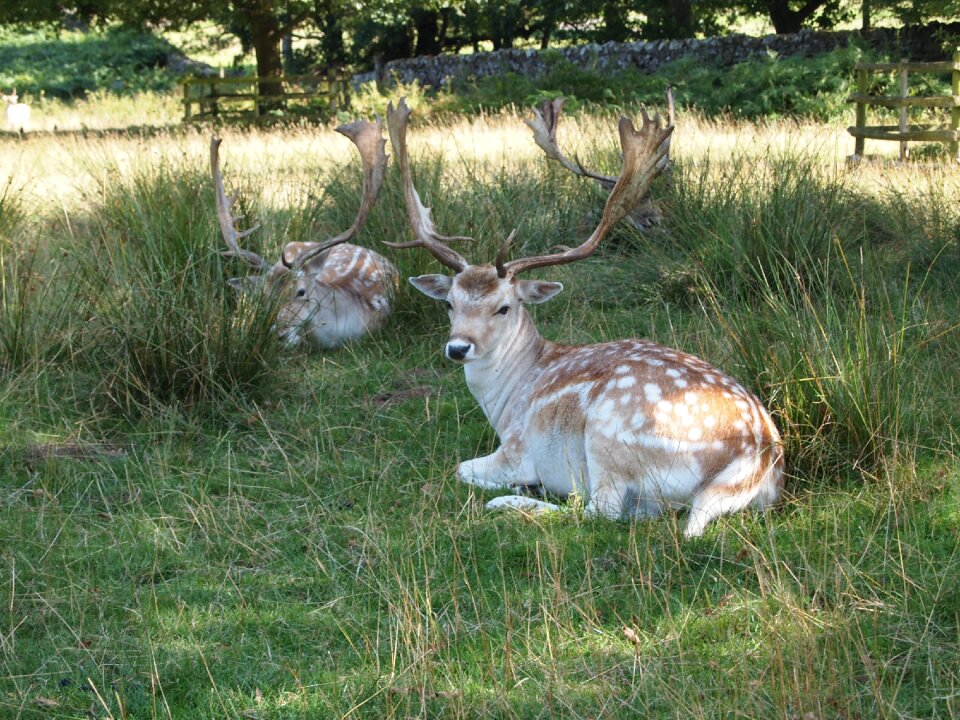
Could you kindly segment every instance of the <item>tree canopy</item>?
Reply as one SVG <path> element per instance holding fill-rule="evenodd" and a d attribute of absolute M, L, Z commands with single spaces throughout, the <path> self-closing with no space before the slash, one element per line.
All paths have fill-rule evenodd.
<path fill-rule="evenodd" d="M 314 40 L 308 59 L 309 64 L 371 66 L 375 60 L 434 54 L 471 47 L 509 48 L 520 42 L 546 48 L 558 42 L 597 42 L 690 37 L 721 33 L 739 18 L 760 17 L 770 22 L 777 33 L 795 32 L 804 27 L 828 28 L 861 14 L 866 25 L 872 13 L 886 12 L 905 23 L 916 24 L 935 18 L 960 17 L 960 0 L 417 0 L 226 0 L 75 0 L 0 0 L 0 24 L 45 24 L 67 26 L 83 23 L 117 21 L 136 27 L 176 27 L 199 21 L 213 21 L 238 37 L 246 50 L 254 50 L 258 75 L 264 78 L 283 74 L 285 41 L 300 33 Z M 285 53 L 288 66 L 293 56 L 292 51 Z"/>

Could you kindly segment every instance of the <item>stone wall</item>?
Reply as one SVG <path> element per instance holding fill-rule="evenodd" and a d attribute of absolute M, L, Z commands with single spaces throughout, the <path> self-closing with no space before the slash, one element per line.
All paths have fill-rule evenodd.
<path fill-rule="evenodd" d="M 730 65 L 773 52 L 782 56 L 810 56 L 847 46 L 855 36 L 875 48 L 893 50 L 900 56 L 916 60 L 944 59 L 945 38 L 952 38 L 954 47 L 960 42 L 960 23 L 944 25 L 934 23 L 920 28 L 879 28 L 864 34 L 856 31 L 836 32 L 804 30 L 796 34 L 755 37 L 737 34 L 704 39 L 671 40 L 624 43 L 593 44 L 545 51 L 513 49 L 467 55 L 442 55 L 393 60 L 383 66 L 383 79 L 388 83 L 395 80 L 407 84 L 417 80 L 423 85 L 436 88 L 457 77 L 483 77 L 508 72 L 535 77 L 547 71 L 552 58 L 562 58 L 576 65 L 603 72 L 633 69 L 648 73 L 654 73 L 663 65 L 687 56 L 714 65 Z M 354 76 L 354 84 L 375 80 L 374 72 Z"/>

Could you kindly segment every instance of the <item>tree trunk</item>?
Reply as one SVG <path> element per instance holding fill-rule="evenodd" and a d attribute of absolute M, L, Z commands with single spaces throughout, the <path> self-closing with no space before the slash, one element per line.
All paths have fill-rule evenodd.
<path fill-rule="evenodd" d="M 279 24 L 272 14 L 268 12 L 264 14 L 259 14 L 259 17 L 251 16 L 251 23 L 252 43 L 256 58 L 257 74 L 260 79 L 259 86 L 259 93 L 263 96 L 279 97 L 282 93 L 282 84 L 279 79 L 283 76 L 282 57 L 280 50 L 280 31 Z M 278 102 L 267 102 L 262 105 L 268 109 L 277 106 Z"/>
<path fill-rule="evenodd" d="M 797 10 L 791 10 L 788 0 L 768 0 L 768 12 L 777 34 L 787 34 L 799 32 L 802 28 L 804 22 L 808 19 L 820 8 L 826 4 L 827 0 L 807 0 L 803 6 Z"/>
<path fill-rule="evenodd" d="M 420 8 L 413 8 L 409 14 L 414 24 L 416 35 L 416 45 L 414 51 L 414 56 L 435 55 L 440 53 L 442 49 L 439 37 L 440 19 L 440 13 L 435 10 Z"/>
<path fill-rule="evenodd" d="M 343 33 L 343 11 L 337 7 L 333 0 L 315 0 L 314 7 L 314 21 L 321 30 L 323 35 L 320 43 L 325 64 L 334 67 L 340 67 L 346 64 L 347 56 Z"/>
<path fill-rule="evenodd" d="M 693 10 L 693 6 L 691 0 L 672 0 L 669 3 L 669 10 L 671 17 L 671 32 L 670 37 L 675 38 L 693 38 L 696 29 Z"/>
<path fill-rule="evenodd" d="M 603 28 L 598 39 L 602 42 L 612 41 L 619 42 L 625 42 L 629 37 L 629 29 L 627 24 L 626 9 L 620 3 L 613 0 L 609 0 L 604 3 L 602 11 L 603 21 Z"/>
<path fill-rule="evenodd" d="M 289 31 L 283 33 L 281 41 L 281 50 L 283 65 L 285 72 L 292 74 L 294 73 L 293 34 Z"/>

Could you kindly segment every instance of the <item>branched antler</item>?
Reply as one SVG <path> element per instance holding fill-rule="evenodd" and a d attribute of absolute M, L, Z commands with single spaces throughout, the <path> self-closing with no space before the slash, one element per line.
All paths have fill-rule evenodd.
<path fill-rule="evenodd" d="M 600 174 L 587 169 L 577 160 L 573 163 L 560 151 L 556 136 L 559 119 L 565 98 L 556 98 L 552 100 L 544 100 L 539 107 L 534 109 L 534 118 L 523 121 L 533 130 L 535 143 L 543 150 L 547 158 L 557 161 L 565 168 L 576 175 L 594 180 L 609 193 L 617 181 L 617 177 Z M 657 222 L 661 215 L 656 203 L 647 195 L 641 201 L 636 208 L 627 215 L 627 219 L 638 229 L 643 229 Z M 673 126 L 675 119 L 675 108 L 672 89 L 667 89 L 667 126 Z M 665 139 L 666 147 L 660 161 L 658 172 L 664 172 L 670 164 L 669 151 L 670 138 Z"/>
<path fill-rule="evenodd" d="M 620 118 L 619 129 L 623 158 L 623 168 L 619 177 L 609 178 L 578 169 L 577 173 L 611 184 L 612 188 L 599 223 L 587 240 L 577 247 L 550 254 L 507 261 L 508 251 L 515 235 L 515 230 L 501 246 L 496 256 L 495 265 L 499 276 L 505 278 L 535 268 L 568 263 L 589 257 L 613 226 L 637 208 L 643 201 L 653 180 L 666 167 L 671 136 L 674 129 L 672 96 L 670 100 L 670 123 L 663 127 L 658 113 L 652 118 L 643 109 L 641 130 L 636 130 L 628 118 Z M 412 182 L 406 147 L 406 133 L 410 110 L 402 98 L 395 110 L 391 102 L 388 108 L 388 126 L 392 143 L 403 175 L 404 193 L 409 217 L 416 239 L 406 243 L 386 243 L 395 248 L 423 247 L 445 266 L 459 273 L 470 264 L 464 257 L 445 244 L 450 240 L 470 238 L 441 236 L 434 229 L 429 209 L 423 206 Z M 557 148 L 555 140 L 556 121 L 562 101 L 556 101 L 543 105 L 536 121 L 528 121 L 539 144 L 549 156 L 569 168 L 577 168 Z"/>
<path fill-rule="evenodd" d="M 288 267 L 301 267 L 315 257 L 336 245 L 349 241 L 357 234 L 364 225 L 371 209 L 379 194 L 384 180 L 387 161 L 385 150 L 386 141 L 382 134 L 382 121 L 378 118 L 375 124 L 365 120 L 339 126 L 336 130 L 354 143 L 360 153 L 363 170 L 361 202 L 355 220 L 347 230 L 332 238 L 321 242 L 306 242 L 288 243 L 282 254 L 282 262 Z"/>
<path fill-rule="evenodd" d="M 290 242 L 284 248 L 280 258 L 287 268 L 299 268 L 320 254 L 336 245 L 349 241 L 358 233 L 365 223 L 372 207 L 378 196 L 384 180 L 387 161 L 385 150 L 386 141 L 382 133 L 382 122 L 378 119 L 375 124 L 364 120 L 340 126 L 336 130 L 351 140 L 359 150 L 363 167 L 362 194 L 356 219 L 347 230 L 327 240 L 316 242 Z M 241 217 L 232 213 L 237 198 L 226 194 L 219 165 L 219 150 L 221 139 L 215 136 L 210 140 L 211 166 L 216 198 L 218 220 L 224 241 L 228 248 L 222 255 L 229 257 L 238 257 L 246 261 L 258 272 L 266 271 L 272 264 L 252 251 L 241 248 L 239 242 L 259 229 L 259 224 L 242 231 L 237 230 L 236 223 Z"/>
<path fill-rule="evenodd" d="M 265 270 L 270 264 L 261 256 L 251 251 L 239 247 L 239 241 L 255 232 L 261 226 L 257 224 L 243 231 L 237 231 L 235 223 L 241 217 L 233 214 L 233 208 L 237 199 L 236 195 L 228 196 L 225 191 L 221 172 L 219 168 L 219 148 L 222 141 L 218 136 L 212 136 L 210 146 L 211 168 L 216 197 L 217 214 L 222 236 L 229 249 L 221 254 L 226 257 L 237 257 L 246 261 L 258 272 Z"/>
<path fill-rule="evenodd" d="M 559 120 L 566 98 L 559 97 L 552 100 L 543 100 L 538 108 L 534 108 L 534 118 L 523 120 L 533 131 L 535 142 L 544 152 L 547 157 L 556 161 L 572 173 L 595 180 L 606 190 L 610 191 L 617 181 L 617 177 L 599 174 L 585 168 L 579 160 L 572 162 L 559 149 L 556 136 Z M 675 107 L 672 89 L 668 87 L 667 94 L 668 111 L 667 126 L 675 126 Z M 670 137 L 665 140 L 666 146 L 658 170 L 663 171 L 669 163 L 669 147 Z"/>
<path fill-rule="evenodd" d="M 579 246 L 562 252 L 498 263 L 498 270 L 503 278 L 535 268 L 568 263 L 589 257 L 612 227 L 642 203 L 652 182 L 665 166 L 671 137 L 674 127 L 672 123 L 662 128 L 659 113 L 652 118 L 643 109 L 641 130 L 636 130 L 630 120 L 624 117 L 619 121 L 619 131 L 623 156 L 623 168 L 613 187 L 604 208 L 599 224 L 587 240 Z M 502 260 L 504 253 L 502 248 L 498 256 Z"/>
<path fill-rule="evenodd" d="M 444 236 L 437 233 L 434 228 L 430 209 L 423 206 L 419 195 L 413 184 L 406 145 L 406 134 L 410 111 L 405 102 L 405 98 L 401 98 L 396 108 L 390 102 L 387 112 L 388 127 L 392 146 L 401 169 L 405 202 L 410 222 L 416 239 L 412 242 L 398 243 L 386 242 L 388 246 L 396 248 L 424 247 L 441 263 L 457 272 L 462 271 L 469 264 L 464 257 L 445 244 L 451 241 L 472 239 L 464 236 Z"/>

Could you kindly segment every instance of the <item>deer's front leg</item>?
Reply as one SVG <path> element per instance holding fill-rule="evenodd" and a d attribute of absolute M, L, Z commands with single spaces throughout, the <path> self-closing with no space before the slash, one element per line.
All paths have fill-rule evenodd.
<path fill-rule="evenodd" d="M 508 461 L 501 448 L 492 454 L 460 463 L 457 472 L 458 478 L 463 482 L 485 489 L 495 489 L 507 487 L 517 484 L 517 473 L 514 465 Z"/>

